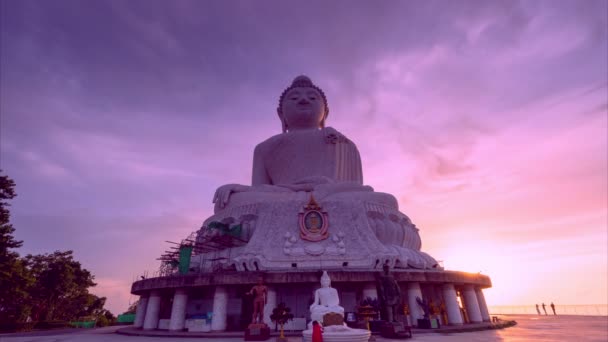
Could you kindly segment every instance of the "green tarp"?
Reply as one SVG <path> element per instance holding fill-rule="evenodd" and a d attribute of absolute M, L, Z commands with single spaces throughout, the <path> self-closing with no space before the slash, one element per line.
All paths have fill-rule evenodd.
<path fill-rule="evenodd" d="M 71 325 L 78 328 L 94 328 L 96 322 L 94 321 L 82 321 L 78 322 L 70 322 L 70 326 Z"/>
<path fill-rule="evenodd" d="M 191 256 L 193 248 L 192 246 L 180 246 L 179 253 L 179 273 L 183 274 L 187 274 L 189 270 Z"/>
<path fill-rule="evenodd" d="M 118 315 L 117 320 L 118 323 L 133 323 L 135 319 L 135 314 L 133 313 L 129 313 L 131 314 L 124 314 Z"/>

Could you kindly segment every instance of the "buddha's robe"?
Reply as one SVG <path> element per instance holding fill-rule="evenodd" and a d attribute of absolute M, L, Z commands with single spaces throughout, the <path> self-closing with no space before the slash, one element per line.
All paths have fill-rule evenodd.
<path fill-rule="evenodd" d="M 252 181 L 253 186 L 265 184 L 289 187 L 296 184 L 308 184 L 313 185 L 323 183 L 348 182 L 363 185 L 361 160 L 356 145 L 335 129 L 329 127 L 318 130 L 295 131 L 276 135 L 259 144 L 256 148 L 254 154 Z"/>

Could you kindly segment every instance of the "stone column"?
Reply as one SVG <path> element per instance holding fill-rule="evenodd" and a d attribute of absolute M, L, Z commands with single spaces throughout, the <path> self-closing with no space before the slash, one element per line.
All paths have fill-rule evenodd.
<path fill-rule="evenodd" d="M 141 295 L 137 306 L 135 319 L 134 323 L 134 327 L 137 328 L 141 328 L 143 327 L 148 301 L 148 295 Z"/>
<path fill-rule="evenodd" d="M 453 325 L 463 325 L 463 319 L 460 312 L 460 308 L 457 300 L 457 296 L 455 288 L 453 284 L 449 283 L 443 285 L 443 296 L 445 301 L 446 309 L 448 317 L 448 324 Z"/>
<path fill-rule="evenodd" d="M 273 324 L 270 318 L 274 309 L 276 308 L 277 304 L 277 296 L 275 288 L 267 285 L 267 302 L 265 306 L 264 307 L 263 322 L 269 325 L 269 326 L 273 326 Z"/>
<path fill-rule="evenodd" d="M 417 326 L 417 320 L 424 318 L 424 313 L 422 309 L 418 304 L 416 298 L 418 297 L 423 300 L 420 284 L 416 282 L 411 282 L 413 283 L 408 283 L 407 292 L 407 298 L 408 304 L 410 311 L 410 316 L 412 321 L 412 325 Z"/>
<path fill-rule="evenodd" d="M 464 304 L 469 317 L 470 323 L 478 323 L 482 322 L 482 318 L 479 303 L 478 305 L 477 296 L 475 290 L 472 285 L 465 285 L 463 292 L 462 290 L 462 295 L 464 300 Z"/>
<path fill-rule="evenodd" d="M 146 311 L 143 328 L 145 330 L 155 330 L 158 326 L 160 309 L 161 297 L 160 291 L 156 290 L 152 290 L 146 307 Z"/>
<path fill-rule="evenodd" d="M 372 282 L 368 283 L 365 283 L 362 293 L 363 298 L 361 299 L 366 299 L 369 297 L 373 299 L 378 299 L 378 294 L 376 284 Z"/>
<path fill-rule="evenodd" d="M 228 294 L 226 288 L 221 286 L 216 286 L 214 295 L 213 308 L 213 314 L 211 326 L 211 331 L 222 331 L 226 330 L 227 320 L 227 310 Z"/>
<path fill-rule="evenodd" d="M 490 322 L 492 320 L 491 319 L 485 298 L 485 297 L 481 288 L 476 288 L 476 290 L 475 290 L 482 317 L 482 320 L 486 322 Z"/>
<path fill-rule="evenodd" d="M 185 327 L 185 321 L 187 302 L 188 298 L 188 294 L 186 289 L 177 289 L 174 295 L 171 314 L 169 325 L 169 331 L 182 331 Z"/>

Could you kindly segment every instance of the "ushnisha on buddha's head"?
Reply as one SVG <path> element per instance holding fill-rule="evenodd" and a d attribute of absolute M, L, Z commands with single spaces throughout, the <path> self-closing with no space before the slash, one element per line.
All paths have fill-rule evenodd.
<path fill-rule="evenodd" d="M 312 83 L 309 77 L 301 75 L 295 78 L 292 83 L 281 95 L 277 111 L 282 124 L 282 129 L 284 133 L 290 131 L 323 128 L 329 112 L 326 96 L 321 89 Z"/>
<path fill-rule="evenodd" d="M 330 287 L 331 283 L 331 280 L 329 276 L 326 271 L 324 271 L 322 276 L 320 280 L 320 282 L 323 288 L 325 288 Z"/>

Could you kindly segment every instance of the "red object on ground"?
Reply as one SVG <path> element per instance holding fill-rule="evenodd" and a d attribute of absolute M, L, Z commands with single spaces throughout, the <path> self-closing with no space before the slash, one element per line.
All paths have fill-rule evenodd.
<path fill-rule="evenodd" d="M 323 342 L 322 331 L 322 329 L 320 325 L 318 324 L 313 324 L 312 342 Z"/>

